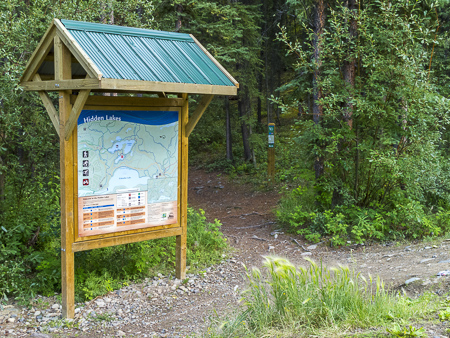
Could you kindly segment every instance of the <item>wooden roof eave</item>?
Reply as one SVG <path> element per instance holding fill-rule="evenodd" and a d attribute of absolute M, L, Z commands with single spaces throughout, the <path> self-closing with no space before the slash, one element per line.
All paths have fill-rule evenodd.
<path fill-rule="evenodd" d="M 112 79 L 104 78 L 100 80 L 93 78 L 87 78 L 85 79 L 59 80 L 39 81 L 29 81 L 21 82 L 20 85 L 27 91 L 44 91 L 75 90 L 82 90 L 86 89 L 95 90 L 102 90 L 121 92 L 119 91 L 138 92 L 153 92 L 176 93 L 201 94 L 220 95 L 228 95 L 233 96 L 237 94 L 237 86 L 223 86 L 198 84 L 180 83 L 158 82 L 131 80 Z"/>

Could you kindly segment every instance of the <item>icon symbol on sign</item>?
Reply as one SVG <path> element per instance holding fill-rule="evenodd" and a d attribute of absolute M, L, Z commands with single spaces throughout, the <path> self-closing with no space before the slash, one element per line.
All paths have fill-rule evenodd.
<path fill-rule="evenodd" d="M 89 156 L 89 151 L 83 151 L 83 158 L 88 158 Z"/>
<path fill-rule="evenodd" d="M 83 167 L 89 167 L 89 160 L 83 160 L 83 165 L 82 163 Z"/>
<path fill-rule="evenodd" d="M 83 176 L 89 176 L 89 169 L 83 169 Z"/>
<path fill-rule="evenodd" d="M 83 186 L 85 186 L 89 185 L 89 179 L 83 179 Z"/>

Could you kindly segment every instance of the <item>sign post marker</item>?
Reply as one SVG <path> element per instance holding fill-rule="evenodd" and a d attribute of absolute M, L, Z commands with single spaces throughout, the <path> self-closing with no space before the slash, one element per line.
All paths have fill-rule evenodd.
<path fill-rule="evenodd" d="M 275 124 L 273 123 L 269 123 L 268 126 L 268 175 L 272 182 L 275 176 L 275 150 L 274 146 L 275 142 Z"/>

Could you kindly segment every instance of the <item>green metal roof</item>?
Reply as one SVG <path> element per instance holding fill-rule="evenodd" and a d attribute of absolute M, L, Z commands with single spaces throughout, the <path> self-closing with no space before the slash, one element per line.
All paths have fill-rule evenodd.
<path fill-rule="evenodd" d="M 235 86 L 232 82 L 211 59 L 203 51 L 190 35 L 186 34 L 142 29 L 127 27 L 65 20 L 61 20 L 61 22 L 102 73 L 105 78 L 176 83 L 183 83 L 228 86 Z"/>

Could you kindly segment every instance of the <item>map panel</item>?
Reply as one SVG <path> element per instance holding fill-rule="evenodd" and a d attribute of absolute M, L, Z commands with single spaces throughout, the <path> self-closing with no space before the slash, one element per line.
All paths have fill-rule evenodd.
<path fill-rule="evenodd" d="M 83 110 L 78 120 L 78 190 L 79 220 L 78 233 L 80 237 L 177 223 L 178 169 L 178 111 L 125 111 Z"/>

